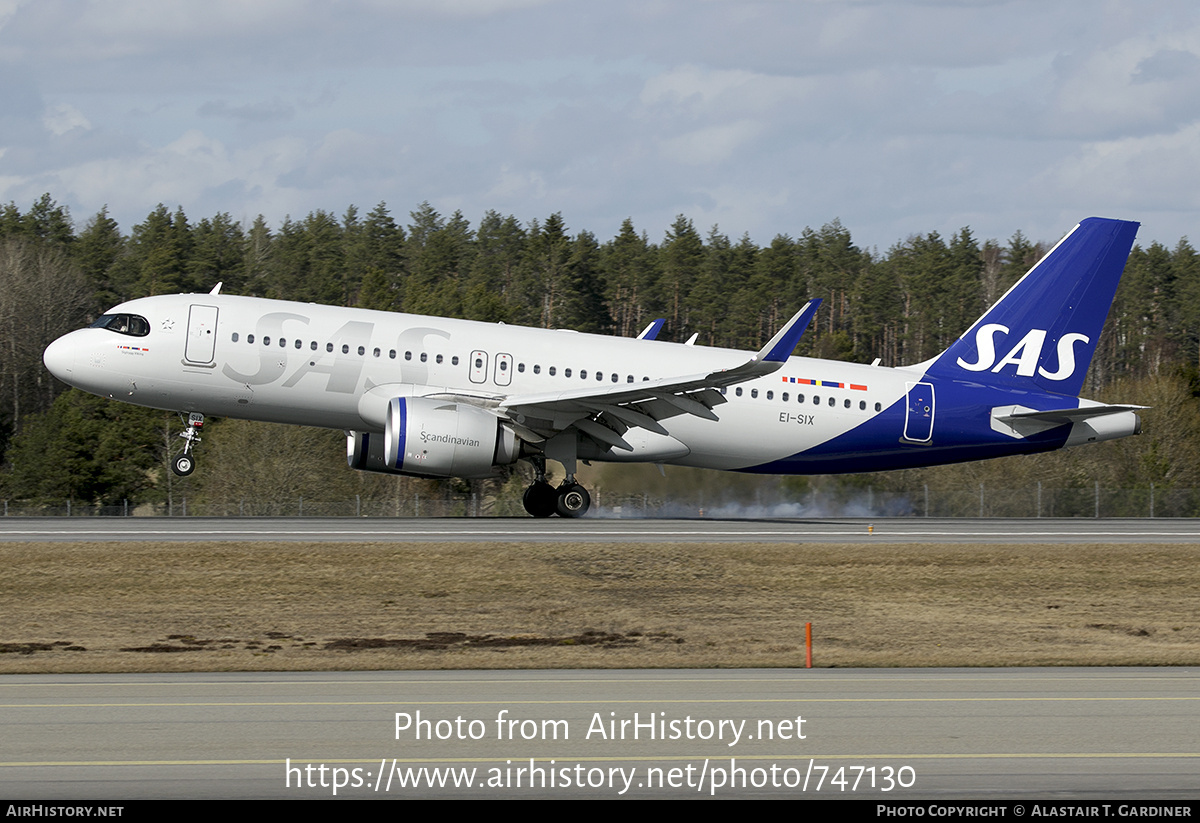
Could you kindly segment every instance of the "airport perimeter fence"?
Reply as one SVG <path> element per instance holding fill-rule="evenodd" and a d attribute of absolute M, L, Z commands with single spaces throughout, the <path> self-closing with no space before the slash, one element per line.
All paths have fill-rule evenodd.
<path fill-rule="evenodd" d="M 939 517 L 1097 518 L 1200 517 L 1200 489 L 1107 489 L 1095 484 L 1089 488 L 1047 489 L 1040 485 L 1022 489 L 992 489 L 981 484 L 977 488 L 965 487 L 949 490 L 919 489 L 903 492 L 863 489 L 809 492 L 798 499 L 743 502 L 666 499 L 649 495 L 616 495 L 593 491 L 589 516 L 609 518 L 690 518 Z M 71 501 L 48 503 L 4 499 L 1 516 L 142 517 L 474 517 L 525 516 L 520 501 L 477 495 L 446 495 L 381 500 L 360 498 L 336 501 L 246 499 L 218 502 L 174 498 L 164 502 L 100 506 Z"/>

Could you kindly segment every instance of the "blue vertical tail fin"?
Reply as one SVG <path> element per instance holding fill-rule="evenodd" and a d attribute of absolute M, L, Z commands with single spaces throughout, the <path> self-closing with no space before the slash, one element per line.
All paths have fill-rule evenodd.
<path fill-rule="evenodd" d="M 929 366 L 926 375 L 1078 396 L 1140 224 L 1135 222 L 1087 217 L 1070 232 L 967 331 Z"/>

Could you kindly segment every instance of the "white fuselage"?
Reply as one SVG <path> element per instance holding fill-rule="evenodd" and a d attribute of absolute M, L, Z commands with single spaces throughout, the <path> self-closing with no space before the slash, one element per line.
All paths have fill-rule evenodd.
<path fill-rule="evenodd" d="M 93 393 L 154 408 L 356 431 L 381 432 L 387 399 L 396 396 L 453 396 L 488 405 L 513 397 L 606 387 L 736 367 L 747 360 L 747 352 L 644 340 L 225 295 L 176 295 L 137 299 L 111 309 L 147 319 L 150 333 L 134 338 L 106 328 L 83 329 L 63 337 L 46 351 L 46 364 L 67 382 Z M 774 374 L 724 389 L 725 403 L 714 408 L 718 421 L 682 413 L 662 422 L 682 448 L 663 448 L 657 435 L 631 430 L 632 452 L 614 448 L 601 459 L 662 462 L 720 469 L 741 469 L 783 459 L 844 434 L 901 400 L 922 371 L 894 369 L 792 357 Z"/>
<path fill-rule="evenodd" d="M 532 515 L 580 516 L 588 507 L 587 493 L 573 478 L 578 460 L 641 461 L 780 474 L 845 473 L 916 467 L 1039 452 L 1137 434 L 1140 406 L 1100 404 L 1077 397 L 1138 229 L 1134 222 L 1087 217 L 941 354 L 920 365 L 892 369 L 789 356 L 821 303 L 812 299 L 755 352 L 215 294 L 148 297 L 117 306 L 90 327 L 57 339 L 44 353 L 45 364 L 59 379 L 93 393 L 149 407 L 190 412 L 184 452 L 173 464 L 177 474 L 190 474 L 195 431 L 208 414 L 346 430 L 348 463 L 356 469 L 430 477 L 489 477 L 521 458 L 532 462 L 536 475 L 522 502 Z M 566 479 L 557 491 L 544 482 L 547 459 L 563 465 Z"/>

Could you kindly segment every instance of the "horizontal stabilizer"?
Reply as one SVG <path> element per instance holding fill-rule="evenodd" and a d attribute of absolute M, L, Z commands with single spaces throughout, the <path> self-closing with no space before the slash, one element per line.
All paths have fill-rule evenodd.
<path fill-rule="evenodd" d="M 1022 407 L 1010 407 L 1013 411 L 1006 414 L 997 409 L 992 412 L 997 419 L 1008 421 L 1037 420 L 1061 425 L 1100 416 L 1130 411 L 1136 411 L 1145 409 L 1150 407 L 1137 405 L 1100 405 L 1078 408 L 1050 410 L 1043 411 L 1029 410 L 1016 411 Z"/>
<path fill-rule="evenodd" d="M 1009 406 L 992 408 L 991 429 L 1014 438 L 1028 437 L 1060 426 L 1085 422 L 1115 415 L 1120 415 L 1145 409 L 1150 407 L 1135 405 L 1108 405 L 1082 399 L 1080 407 L 1048 410 L 1036 410 L 1021 406 Z"/>

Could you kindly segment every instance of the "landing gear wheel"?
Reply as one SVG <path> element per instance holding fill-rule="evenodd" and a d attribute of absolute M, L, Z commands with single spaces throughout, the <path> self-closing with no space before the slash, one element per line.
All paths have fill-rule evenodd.
<path fill-rule="evenodd" d="M 183 477 L 192 474 L 195 468 L 195 459 L 189 454 L 183 454 L 176 458 L 172 464 L 172 469 L 176 475 Z"/>
<path fill-rule="evenodd" d="M 563 517 L 576 518 L 584 516 L 590 507 L 590 496 L 585 487 L 576 483 L 565 484 L 559 488 L 557 493 L 556 508 L 558 514 Z"/>
<path fill-rule="evenodd" d="M 530 485 L 523 494 L 523 505 L 527 512 L 534 517 L 543 518 L 548 517 L 556 513 L 557 509 L 558 492 L 550 484 L 543 481 L 538 481 Z"/>

